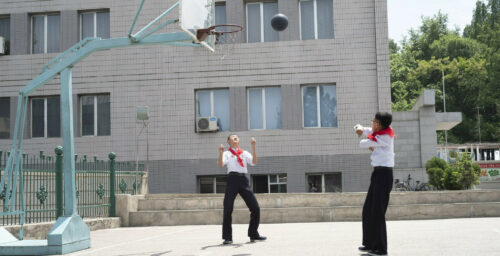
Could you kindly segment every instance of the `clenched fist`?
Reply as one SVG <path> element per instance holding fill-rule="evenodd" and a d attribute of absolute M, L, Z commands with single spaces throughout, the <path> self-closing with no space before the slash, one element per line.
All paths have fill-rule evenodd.
<path fill-rule="evenodd" d="M 223 145 L 221 144 L 219 148 L 219 152 L 222 153 L 223 153 L 225 149 Z"/>
<path fill-rule="evenodd" d="M 251 145 L 254 146 L 256 145 L 256 140 L 253 136 L 251 139 Z"/>

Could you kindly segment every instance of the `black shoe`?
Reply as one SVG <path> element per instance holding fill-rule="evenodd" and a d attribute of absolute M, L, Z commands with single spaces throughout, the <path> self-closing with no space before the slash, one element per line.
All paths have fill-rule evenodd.
<path fill-rule="evenodd" d="M 365 246 L 360 246 L 362 247 L 358 247 L 358 250 L 364 252 L 370 251 L 372 249 L 369 249 L 369 248 Z"/>
<path fill-rule="evenodd" d="M 369 253 L 367 254 L 374 256 L 386 256 L 389 255 L 385 252 L 381 252 L 380 250 L 371 250 L 367 252 Z"/>
<path fill-rule="evenodd" d="M 226 239 L 223 241 L 223 244 L 231 244 L 234 242 L 232 240 Z"/>
<path fill-rule="evenodd" d="M 250 239 L 251 242 L 259 241 L 263 241 L 267 239 L 265 236 L 260 236 L 251 238 Z"/>

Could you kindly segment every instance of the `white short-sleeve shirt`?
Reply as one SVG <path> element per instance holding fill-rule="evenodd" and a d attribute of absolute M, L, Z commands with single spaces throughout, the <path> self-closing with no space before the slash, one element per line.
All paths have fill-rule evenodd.
<path fill-rule="evenodd" d="M 362 139 L 359 144 L 361 148 L 365 148 L 374 147 L 374 151 L 371 154 L 371 165 L 374 166 L 394 167 L 394 160 L 395 156 L 394 151 L 394 138 L 387 135 L 377 135 L 374 137 L 378 140 L 376 142 L 372 140 L 368 139 Z M 363 135 L 366 136 L 373 133 L 372 129 L 369 127 L 364 127 L 359 124 L 355 127 L 363 130 Z"/>
<path fill-rule="evenodd" d="M 247 151 L 243 151 L 243 153 L 239 156 L 242 158 L 243 162 L 243 168 L 239 163 L 237 157 L 234 155 L 229 151 L 225 151 L 223 154 L 223 165 L 227 165 L 227 172 L 249 173 L 248 172 L 247 168 L 248 164 L 249 164 L 254 167 L 253 160 L 253 156 Z M 236 152 L 237 150 L 238 149 L 234 150 Z"/>

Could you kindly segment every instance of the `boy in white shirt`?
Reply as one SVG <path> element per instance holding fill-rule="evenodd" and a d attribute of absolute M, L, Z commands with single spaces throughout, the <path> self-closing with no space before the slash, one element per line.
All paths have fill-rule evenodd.
<path fill-rule="evenodd" d="M 362 126 L 358 124 L 354 127 L 358 136 L 364 135 L 368 138 L 360 140 L 360 147 L 365 148 L 369 148 L 372 152 L 371 157 L 371 165 L 375 168 L 371 176 L 371 180 L 369 188 L 363 208 L 362 216 L 363 236 L 363 246 L 359 247 L 359 251 L 367 251 L 369 255 L 387 255 L 387 233 L 386 228 L 385 215 L 388 205 L 390 193 L 392 189 L 393 179 L 394 155 L 394 132 L 390 126 L 392 122 L 392 114 L 385 112 L 377 112 L 372 122 L 371 128 Z"/>
<path fill-rule="evenodd" d="M 222 237 L 224 240 L 223 244 L 232 244 L 232 213 L 235 199 L 238 193 L 242 197 L 251 212 L 248 232 L 251 242 L 267 240 L 265 236 L 260 236 L 257 230 L 259 225 L 260 217 L 260 209 L 257 201 L 250 187 L 248 178 L 246 177 L 248 164 L 254 166 L 258 161 L 256 151 L 256 141 L 253 137 L 251 140 L 252 150 L 252 154 L 239 148 L 239 137 L 236 135 L 229 135 L 227 142 L 230 147 L 228 151 L 224 151 L 224 146 L 221 144 L 219 148 L 219 152 L 218 167 L 221 168 L 225 165 L 227 165 L 228 175 L 224 200 L 223 233 Z"/>

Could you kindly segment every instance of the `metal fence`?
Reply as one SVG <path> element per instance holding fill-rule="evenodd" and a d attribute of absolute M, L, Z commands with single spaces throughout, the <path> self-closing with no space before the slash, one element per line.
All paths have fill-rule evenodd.
<path fill-rule="evenodd" d="M 142 187 L 142 179 L 145 174 L 144 169 L 144 164 L 137 164 L 133 162 L 116 162 L 114 153 L 110 153 L 107 160 L 101 160 L 94 156 L 90 160 L 85 154 L 81 157 L 75 155 L 77 201 L 78 213 L 82 218 L 114 216 L 114 194 L 135 194 Z M 45 155 L 41 150 L 39 155 L 33 156 L 23 154 L 22 174 L 26 211 L 25 223 L 36 223 L 56 220 L 58 216 L 62 216 L 64 211 L 63 171 L 62 166 L 62 148 L 58 147 L 54 156 Z M 1 216 L 0 225 L 13 225 L 21 223 L 19 215 L 11 215 L 7 216 Z M 3 173 L 10 152 L 0 152 L 0 178 Z M 5 204 L 5 198 L 10 195 L 11 191 L 6 191 L 7 185 L 0 189 L 0 203 Z M 16 196 L 16 209 L 20 209 L 20 196 Z M 22 184 L 18 178 L 17 185 Z M 0 212 L 5 208 L 0 206 Z"/>

